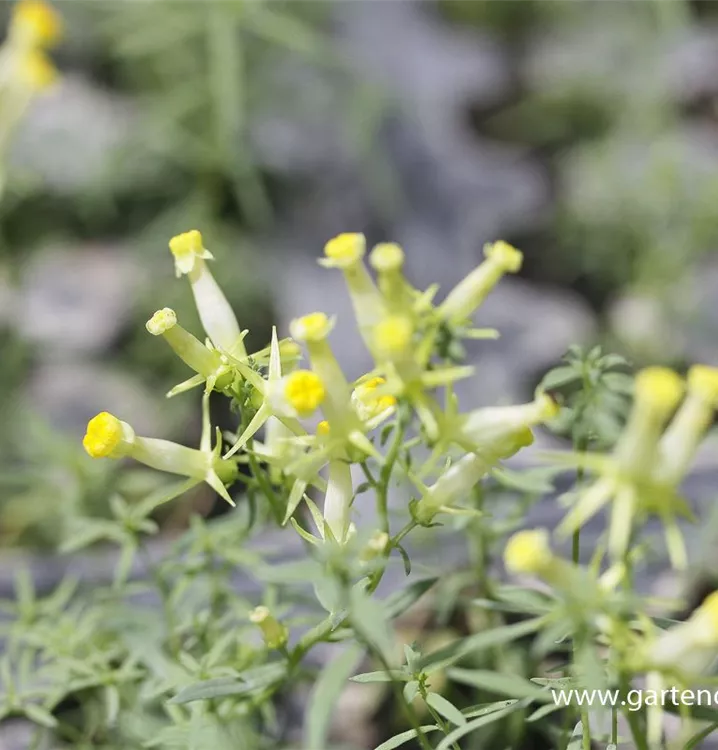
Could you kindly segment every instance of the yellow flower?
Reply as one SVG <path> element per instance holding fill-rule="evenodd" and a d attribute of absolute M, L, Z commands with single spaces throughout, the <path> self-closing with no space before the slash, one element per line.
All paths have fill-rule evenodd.
<path fill-rule="evenodd" d="M 197 230 L 191 230 L 175 236 L 169 241 L 169 246 L 175 261 L 175 268 L 177 277 L 188 274 L 193 270 L 199 259 L 213 259 L 212 254 L 204 248 L 202 234 Z"/>
<path fill-rule="evenodd" d="M 56 68 L 51 60 L 45 53 L 38 49 L 33 48 L 23 53 L 20 59 L 20 73 L 27 86 L 32 90 L 39 91 L 49 87 L 58 79 L 58 73 Z"/>
<path fill-rule="evenodd" d="M 170 308 L 164 308 L 155 312 L 151 319 L 147 321 L 146 326 L 148 332 L 155 336 L 161 335 L 173 327 L 177 324 L 177 317 L 175 311 Z"/>
<path fill-rule="evenodd" d="M 360 418 L 364 421 L 376 418 L 396 406 L 396 398 L 390 394 L 382 393 L 377 394 L 377 390 L 382 386 L 386 385 L 386 380 L 381 377 L 374 377 L 356 386 L 352 394 L 352 402 Z"/>
<path fill-rule="evenodd" d="M 111 457 L 118 449 L 125 438 L 127 430 L 131 441 L 132 435 L 131 428 L 113 415 L 107 412 L 101 412 L 89 421 L 83 441 L 83 446 L 88 454 L 93 458 L 100 458 Z"/>
<path fill-rule="evenodd" d="M 718 368 L 704 365 L 695 365 L 689 370 L 688 377 L 688 389 L 714 408 L 718 407 Z"/>
<path fill-rule="evenodd" d="M 403 249 L 397 243 L 380 243 L 375 246 L 370 255 L 370 264 L 377 272 L 386 273 L 402 270 L 405 258 Z"/>
<path fill-rule="evenodd" d="M 204 261 L 213 258 L 212 254 L 204 248 L 202 236 L 198 230 L 192 230 L 173 237 L 168 244 L 174 257 L 176 276 L 187 275 L 189 280 L 202 326 L 216 348 L 238 357 L 246 357 L 247 353 L 243 343 L 240 328 L 233 310 Z"/>
<path fill-rule="evenodd" d="M 39 0 L 21 0 L 14 6 L 10 30 L 11 38 L 21 44 L 31 47 L 46 47 L 50 46 L 59 40 L 62 34 L 62 22 L 60 16 L 49 4 Z"/>
<path fill-rule="evenodd" d="M 515 574 L 540 574 L 548 568 L 554 559 L 550 546 L 548 532 L 543 529 L 520 531 L 511 537 L 506 546 L 504 553 L 504 559 L 507 570 Z"/>
<path fill-rule="evenodd" d="M 203 449 L 197 450 L 165 440 L 137 436 L 131 426 L 107 412 L 100 413 L 89 421 L 83 443 L 86 452 L 93 458 L 115 458 L 130 457 L 137 461 L 160 471 L 186 476 L 199 482 L 204 480 L 229 503 L 234 505 L 224 485 L 235 481 L 237 474 L 236 463 L 220 458 L 221 443 L 218 436 L 216 448 L 212 450 L 209 443 L 208 393 L 203 400 L 203 409 L 205 416 L 202 440 Z"/>
<path fill-rule="evenodd" d="M 681 399 L 684 389 L 682 379 L 670 369 L 661 367 L 649 367 L 639 372 L 635 379 L 635 399 L 645 404 L 659 414 L 670 414 L 676 407 Z"/>
<path fill-rule="evenodd" d="M 326 420 L 321 420 L 317 425 L 316 434 L 320 436 L 326 436 L 330 434 L 330 423 Z"/>
<path fill-rule="evenodd" d="M 327 338 L 333 327 L 333 322 L 323 313 L 319 312 L 315 312 L 293 320 L 290 325 L 290 332 L 292 337 L 301 341 L 313 342 L 322 341 Z"/>
<path fill-rule="evenodd" d="M 314 412 L 323 401 L 325 396 L 325 389 L 321 379 L 314 372 L 306 370 L 298 370 L 287 376 L 284 383 L 284 395 L 291 406 L 295 409 L 299 416 L 307 416 Z"/>
<path fill-rule="evenodd" d="M 411 320 L 407 317 L 399 315 L 393 315 L 384 319 L 374 327 L 373 336 L 375 350 L 381 359 L 392 359 L 407 351 L 411 343 L 413 332 L 413 326 Z"/>
<path fill-rule="evenodd" d="M 322 265 L 344 269 L 351 267 L 360 261 L 364 257 L 365 251 L 365 238 L 363 234 L 357 233 L 344 233 L 335 237 L 327 242 L 324 249 L 325 258 L 320 261 Z"/>

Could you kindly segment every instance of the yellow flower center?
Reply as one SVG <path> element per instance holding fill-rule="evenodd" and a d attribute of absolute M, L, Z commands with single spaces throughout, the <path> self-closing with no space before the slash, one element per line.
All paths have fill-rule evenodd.
<path fill-rule="evenodd" d="M 506 569 L 513 573 L 539 573 L 551 563 L 553 556 L 550 547 L 548 533 L 542 529 L 536 529 L 519 532 L 513 535 L 507 544 L 504 553 Z"/>
<path fill-rule="evenodd" d="M 701 365 L 696 365 L 690 368 L 688 375 L 688 386 L 691 391 L 714 406 L 718 406 L 718 368 Z"/>
<path fill-rule="evenodd" d="M 411 320 L 403 316 L 390 316 L 375 326 L 374 331 L 374 343 L 381 354 L 385 356 L 390 356 L 398 354 L 406 350 L 411 342 L 413 331 Z"/>
<path fill-rule="evenodd" d="M 31 49 L 22 55 L 20 66 L 20 73 L 26 83 L 31 89 L 39 91 L 49 87 L 56 81 L 58 76 L 56 67 L 47 55 L 38 49 Z"/>
<path fill-rule="evenodd" d="M 523 257 L 522 252 L 518 250 L 503 240 L 486 245 L 484 248 L 484 255 L 500 264 L 506 271 L 515 273 L 521 268 Z"/>
<path fill-rule="evenodd" d="M 316 434 L 320 436 L 327 436 L 330 432 L 330 423 L 326 420 L 322 420 L 317 424 Z"/>
<path fill-rule="evenodd" d="M 668 413 L 674 410 L 683 395 L 683 381 L 677 374 L 668 368 L 658 367 L 650 367 L 644 369 L 637 374 L 635 381 L 635 387 L 636 399 L 644 402 L 651 407 Z"/>
<path fill-rule="evenodd" d="M 175 312 L 170 308 L 164 308 L 155 312 L 151 319 L 147 321 L 146 326 L 148 332 L 155 336 L 159 335 L 174 327 L 177 323 L 177 317 Z"/>
<path fill-rule="evenodd" d="M 314 372 L 306 370 L 299 370 L 287 376 L 284 388 L 284 394 L 291 406 L 302 416 L 306 416 L 312 413 L 322 402 L 325 396 L 325 388 L 320 378 Z"/>
<path fill-rule="evenodd" d="M 123 436 L 122 424 L 115 416 L 107 412 L 101 412 L 89 421 L 83 441 L 83 446 L 88 454 L 94 458 L 109 457 L 121 441 Z"/>
<path fill-rule="evenodd" d="M 396 405 L 396 398 L 392 395 L 388 394 L 382 395 L 377 395 L 376 391 L 378 387 L 385 384 L 385 379 L 377 376 L 370 379 L 355 388 L 352 395 L 352 399 L 359 415 L 364 420 L 373 418 Z"/>
<path fill-rule="evenodd" d="M 363 234 L 357 233 L 343 233 L 328 241 L 325 246 L 324 251 L 326 258 L 338 267 L 343 268 L 349 267 L 363 258 L 365 251 L 365 238 Z"/>
<path fill-rule="evenodd" d="M 404 253 L 401 247 L 395 243 L 382 243 L 375 246 L 370 257 L 370 263 L 375 270 L 379 272 L 388 272 L 398 270 L 403 267 L 404 259 Z"/>
<path fill-rule="evenodd" d="M 332 324 L 328 317 L 324 313 L 316 312 L 294 320 L 290 325 L 290 332 L 294 338 L 304 341 L 320 341 L 326 338 L 331 330 Z"/>
<path fill-rule="evenodd" d="M 31 45 L 46 47 L 51 45 L 59 39 L 62 33 L 62 23 L 59 14 L 48 4 L 39 0 L 22 0 L 15 5 L 12 21 L 12 33 L 16 35 Z"/>

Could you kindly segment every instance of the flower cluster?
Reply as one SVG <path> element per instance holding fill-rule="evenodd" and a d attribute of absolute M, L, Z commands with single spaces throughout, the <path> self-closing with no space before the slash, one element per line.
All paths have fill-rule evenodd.
<path fill-rule="evenodd" d="M 283 516 L 287 522 L 304 498 L 311 508 L 316 508 L 307 493 L 311 486 L 324 493 L 322 513 L 316 512 L 317 537 L 294 525 L 313 544 L 329 542 L 345 545 L 356 531 L 351 512 L 357 490 L 351 465 L 363 465 L 370 458 L 382 467 L 399 462 L 396 449 L 381 453 L 377 432 L 388 420 L 396 432 L 415 426 L 417 439 L 433 449 L 423 467 L 402 467 L 418 494 L 411 507 L 414 524 L 430 525 L 439 513 L 456 511 L 478 482 L 507 458 L 532 442 L 531 428 L 554 417 L 558 407 L 548 395 L 539 392 L 531 403 L 461 412 L 451 394 L 454 381 L 472 375 L 471 367 L 457 366 L 441 355 L 442 341 L 487 334 L 472 327 L 470 317 L 505 273 L 518 271 L 522 253 L 502 241 L 485 247 L 485 260 L 450 292 L 440 305 L 432 302 L 437 289 L 416 290 L 403 275 L 404 252 L 397 244 L 379 243 L 368 256 L 375 277 L 365 263 L 366 245 L 362 234 L 342 234 L 327 242 L 320 264 L 343 273 L 360 334 L 373 360 L 373 369 L 351 382 L 334 355 L 330 341 L 334 320 L 318 310 L 290 322 L 290 338 L 279 339 L 275 329 L 269 347 L 250 354 L 244 345 L 245 333 L 210 269 L 212 257 L 197 229 L 175 236 L 169 243 L 177 275 L 188 279 L 205 336 L 198 338 L 181 326 L 173 309 L 161 308 L 146 323 L 149 334 L 162 338 L 194 374 L 167 393 L 172 396 L 203 385 L 204 430 L 199 450 L 136 435 L 130 426 L 106 412 L 91 420 L 83 446 L 92 457 L 129 457 L 158 469 L 206 482 L 232 503 L 226 488 L 238 476 L 237 465 L 249 456 L 261 461 L 276 492 L 283 498 Z M 240 410 L 240 427 L 226 447 L 219 433 L 212 448 L 207 399 L 213 390 L 228 396 Z M 383 540 L 380 553 L 388 548 L 387 528 L 376 530 Z M 443 386 L 449 395 L 442 404 L 435 391 Z M 302 348 L 307 362 L 300 367 Z M 322 419 L 308 422 L 319 411 Z"/>

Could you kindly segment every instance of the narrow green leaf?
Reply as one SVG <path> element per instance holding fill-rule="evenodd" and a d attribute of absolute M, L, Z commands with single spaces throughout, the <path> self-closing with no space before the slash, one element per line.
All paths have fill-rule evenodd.
<path fill-rule="evenodd" d="M 564 708 L 563 706 L 552 703 L 541 706 L 526 718 L 526 722 L 536 722 L 560 709 Z"/>
<path fill-rule="evenodd" d="M 25 704 L 22 709 L 25 716 L 33 722 L 41 726 L 48 728 L 53 728 L 57 726 L 57 721 L 53 715 L 44 708 L 36 704 Z"/>
<path fill-rule="evenodd" d="M 412 703 L 418 692 L 419 688 L 419 683 L 415 680 L 410 680 L 405 686 L 403 690 L 403 695 L 404 699 L 408 704 Z"/>
<path fill-rule="evenodd" d="M 335 705 L 343 688 L 362 657 L 362 649 L 356 644 L 350 646 L 339 656 L 328 664 L 322 672 L 315 685 L 310 698 L 304 746 L 307 750 L 322 750 L 325 746 L 328 732 Z"/>
<path fill-rule="evenodd" d="M 395 669 L 388 671 L 377 671 L 360 674 L 350 678 L 352 681 L 360 683 L 391 682 L 394 681 L 406 681 L 410 679 L 410 675 L 400 669 Z"/>
<path fill-rule="evenodd" d="M 453 744 L 463 737 L 480 728 L 502 719 L 525 705 L 525 702 L 516 702 L 507 708 L 499 711 L 494 711 L 470 721 L 463 725 L 458 727 L 447 735 L 443 739 L 435 750 L 449 750 Z"/>
<path fill-rule="evenodd" d="M 441 695 L 436 693 L 431 692 L 427 694 L 426 700 L 427 704 L 433 708 L 438 713 L 456 725 L 459 726 L 466 724 L 466 719 L 457 707 Z"/>
<path fill-rule="evenodd" d="M 528 680 L 518 675 L 493 672 L 489 670 L 473 670 L 457 668 L 451 668 L 447 673 L 449 679 L 487 691 L 509 696 L 515 698 L 529 698 L 547 701 L 551 699 L 548 692 L 542 690 Z"/>
<path fill-rule="evenodd" d="M 273 662 L 268 664 L 248 670 L 234 677 L 222 677 L 201 681 L 184 688 L 168 702 L 174 704 L 183 704 L 195 701 L 228 696 L 240 696 L 254 693 L 282 679 L 286 674 L 286 662 Z"/>
<path fill-rule="evenodd" d="M 425 655 L 421 661 L 421 670 L 430 673 L 454 664 L 468 654 L 478 652 L 499 645 L 507 643 L 535 632 L 541 628 L 545 622 L 544 618 L 539 617 L 534 619 L 485 631 L 454 642 L 432 653 Z"/>
<path fill-rule="evenodd" d="M 417 736 L 417 730 L 412 729 L 396 735 L 378 746 L 375 750 L 393 750 L 398 747 L 413 739 Z M 432 732 L 437 730 L 440 728 L 435 725 L 425 725 L 418 728 L 421 732 L 426 733 Z"/>
<path fill-rule="evenodd" d="M 718 729 L 718 722 L 716 722 L 698 732 L 690 738 L 682 750 L 692 750 L 695 748 L 699 747 L 700 743 Z M 615 750 L 616 746 L 613 745 L 606 748 L 606 750 Z"/>
<path fill-rule="evenodd" d="M 404 613 L 407 610 L 430 589 L 432 588 L 439 579 L 436 577 L 431 577 L 418 580 L 410 584 L 401 590 L 393 593 L 386 598 L 383 603 L 386 614 L 389 619 L 393 619 Z"/>

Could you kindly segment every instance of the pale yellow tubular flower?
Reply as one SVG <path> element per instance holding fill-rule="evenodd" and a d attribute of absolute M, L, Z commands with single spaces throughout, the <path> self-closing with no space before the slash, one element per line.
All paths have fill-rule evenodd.
<path fill-rule="evenodd" d="M 634 401 L 630 416 L 616 449 L 616 458 L 620 467 L 627 473 L 635 475 L 643 473 L 648 474 L 655 465 L 657 445 L 665 424 L 678 405 L 682 397 L 684 388 L 682 379 L 670 369 L 661 367 L 649 367 L 639 372 L 635 379 Z"/>
<path fill-rule="evenodd" d="M 542 575 L 550 568 L 555 559 L 550 544 L 548 532 L 544 529 L 536 529 L 522 531 L 515 534 L 509 539 L 504 551 L 504 559 L 507 571 L 514 574 L 523 574 Z"/>
<path fill-rule="evenodd" d="M 235 315 L 224 294 L 211 273 L 205 261 L 214 257 L 204 246 L 201 233 L 197 230 L 192 230 L 171 238 L 169 245 L 175 261 L 176 276 L 187 275 L 190 283 L 199 316 L 206 333 L 216 347 L 237 357 L 246 357 L 247 352 L 243 343 L 240 328 Z"/>
<path fill-rule="evenodd" d="M 49 3 L 38 0 L 21 0 L 14 5 L 9 32 L 11 44 L 27 48 L 45 48 L 53 45 L 62 37 L 62 21 L 60 16 Z"/>
<path fill-rule="evenodd" d="M 484 246 L 485 260 L 453 289 L 438 309 L 439 315 L 444 321 L 456 324 L 464 322 L 479 307 L 490 292 L 506 273 L 516 273 L 521 269 L 523 254 L 503 240 Z"/>
<path fill-rule="evenodd" d="M 371 346 L 371 329 L 384 313 L 384 301 L 366 267 L 363 260 L 366 246 L 364 235 L 359 233 L 345 233 L 332 238 L 325 246 L 324 251 L 325 257 L 318 262 L 325 267 L 340 269 L 344 275 L 359 331 L 368 347 Z"/>
<path fill-rule="evenodd" d="M 290 332 L 293 338 L 304 343 L 308 351 L 313 371 L 317 374 L 324 384 L 326 391 L 326 396 L 323 406 L 323 410 L 329 422 L 339 424 L 346 422 L 346 415 L 350 410 L 350 387 L 328 341 L 328 337 L 334 324 L 324 313 L 316 312 L 291 321 Z"/>
<path fill-rule="evenodd" d="M 477 454 L 467 454 L 452 465 L 438 478 L 434 484 L 426 488 L 415 507 L 414 514 L 417 521 L 422 524 L 429 524 L 435 516 L 445 508 L 450 508 L 462 499 L 467 498 L 478 483 L 494 467 L 492 462 Z"/>
<path fill-rule="evenodd" d="M 280 380 L 276 394 L 269 392 L 269 398 L 277 413 L 285 416 L 308 417 L 321 405 L 327 392 L 321 379 L 315 372 L 308 370 L 296 370 Z"/>
<path fill-rule="evenodd" d="M 237 477 L 237 468 L 235 463 L 220 458 L 216 449 L 212 451 L 197 450 L 165 440 L 137 436 L 130 425 L 107 412 L 102 412 L 89 421 L 83 443 L 83 447 L 92 458 L 117 458 L 128 457 L 157 470 L 189 477 L 208 482 L 225 500 L 234 505 L 226 490 L 225 484 L 231 483 Z"/>
<path fill-rule="evenodd" d="M 710 665 L 718 654 L 718 592 L 712 592 L 694 612 L 688 620 L 668 630 L 661 633 L 650 649 L 649 660 L 657 668 L 670 669 L 692 673 L 700 673 Z"/>
<path fill-rule="evenodd" d="M 403 249 L 396 243 L 380 243 L 374 247 L 370 255 L 370 264 L 377 274 L 379 288 L 384 299 L 387 310 L 393 314 L 401 314 L 406 315 L 412 311 L 414 300 L 413 291 L 403 275 L 403 268 L 405 257 Z"/>
<path fill-rule="evenodd" d="M 268 648 L 273 649 L 279 649 L 284 647 L 288 640 L 288 630 L 286 626 L 278 622 L 269 609 L 265 606 L 258 606 L 250 613 L 249 618 L 250 622 L 257 625 L 262 633 L 263 639 Z"/>
<path fill-rule="evenodd" d="M 664 433 L 659 445 L 659 450 L 661 459 L 658 469 L 660 476 L 673 483 L 678 483 L 685 474 L 698 446 L 711 425 L 715 411 L 718 406 L 718 368 L 696 365 L 689 370 L 687 381 L 687 397 Z"/>
<path fill-rule="evenodd" d="M 341 460 L 330 460 L 328 471 L 328 480 L 323 509 L 323 517 L 335 540 L 340 544 L 344 544 L 347 540 L 350 527 L 351 509 L 354 493 L 353 483 L 351 473 L 351 468 L 348 462 Z"/>
<path fill-rule="evenodd" d="M 154 336 L 162 336 L 181 360 L 205 379 L 216 376 L 222 364 L 221 359 L 218 353 L 209 349 L 190 333 L 177 323 L 176 313 L 170 308 L 164 308 L 155 312 L 146 324 L 147 331 Z"/>
<path fill-rule="evenodd" d="M 465 415 L 462 420 L 460 432 L 457 436 L 457 441 L 476 451 L 493 455 L 499 458 L 507 458 L 521 448 L 531 444 L 534 440 L 530 428 L 548 421 L 557 416 L 559 408 L 556 402 L 547 394 L 540 392 L 532 402 L 520 405 L 504 407 L 489 407 L 477 409 Z"/>

